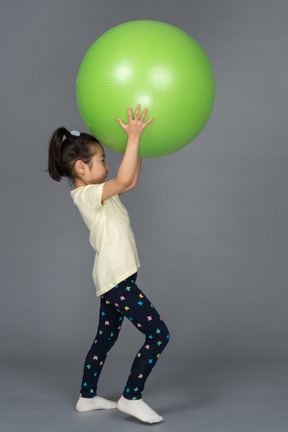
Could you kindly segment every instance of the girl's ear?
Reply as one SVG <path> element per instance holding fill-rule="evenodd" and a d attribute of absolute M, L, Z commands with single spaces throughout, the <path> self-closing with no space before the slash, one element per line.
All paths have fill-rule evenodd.
<path fill-rule="evenodd" d="M 74 165 L 74 171 L 79 174 L 80 173 L 84 170 L 84 166 L 83 161 L 79 160 L 77 160 Z"/>

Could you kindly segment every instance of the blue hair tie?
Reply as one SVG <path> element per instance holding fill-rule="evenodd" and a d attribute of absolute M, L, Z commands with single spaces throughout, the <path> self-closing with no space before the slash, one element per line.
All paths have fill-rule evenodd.
<path fill-rule="evenodd" d="M 80 136 L 80 132 L 77 131 L 77 130 L 74 130 L 70 131 L 70 134 L 76 136 Z"/>

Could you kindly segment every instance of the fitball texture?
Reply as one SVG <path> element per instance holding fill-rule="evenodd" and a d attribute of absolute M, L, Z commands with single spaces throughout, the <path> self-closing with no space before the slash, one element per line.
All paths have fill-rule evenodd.
<path fill-rule="evenodd" d="M 127 107 L 131 105 L 134 118 L 137 104 L 140 104 L 140 116 L 145 108 L 149 109 L 144 120 L 154 117 L 154 121 L 146 127 L 140 139 L 138 156 L 142 158 L 156 158 L 171 154 L 185 147 L 197 137 L 206 125 L 213 109 L 215 94 L 215 80 L 213 70 L 208 57 L 200 45 L 188 34 L 175 26 L 162 22 L 150 20 L 138 20 L 124 23 L 112 28 L 97 39 L 87 51 L 80 65 L 76 82 L 76 97 L 80 114 L 89 131 L 104 145 L 119 153 L 124 154 L 127 142 L 127 134 L 119 125 L 117 118 L 121 119 L 128 125 Z"/>

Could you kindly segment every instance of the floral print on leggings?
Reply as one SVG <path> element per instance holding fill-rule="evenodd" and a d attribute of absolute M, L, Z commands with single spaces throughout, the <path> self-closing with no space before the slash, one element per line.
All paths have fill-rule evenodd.
<path fill-rule="evenodd" d="M 145 335 L 145 342 L 137 353 L 135 358 L 125 387 L 123 393 L 124 397 L 131 400 L 141 399 L 145 384 L 150 373 L 170 339 L 170 334 L 163 320 L 153 305 L 138 287 L 136 284 L 137 272 L 118 284 L 100 297 L 100 307 L 98 331 L 85 360 L 80 396 L 87 398 L 91 398 L 97 396 L 97 383 L 108 353 L 116 341 L 118 337 L 123 321 L 124 317 L 130 320 L 133 325 L 141 332 Z"/>

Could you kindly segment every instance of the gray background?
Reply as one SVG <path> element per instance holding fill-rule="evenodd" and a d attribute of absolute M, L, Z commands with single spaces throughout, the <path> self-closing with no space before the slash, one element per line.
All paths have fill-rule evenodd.
<path fill-rule="evenodd" d="M 282 367 L 286 364 L 288 352 L 287 335 L 288 318 L 287 309 L 287 224 L 288 212 L 287 189 L 287 28 L 288 8 L 286 0 L 243 0 L 235 2 L 228 0 L 169 1 L 157 0 L 141 2 L 108 0 L 12 1 L 2 0 L 1 5 L 1 295 L 1 360 L 6 384 L 13 400 L 20 403 L 29 389 L 33 400 L 40 398 L 42 387 L 69 399 L 69 410 L 78 394 L 84 359 L 97 330 L 99 302 L 91 276 L 95 254 L 88 241 L 89 233 L 71 199 L 68 181 L 55 182 L 43 171 L 47 168 L 49 135 L 59 126 L 87 131 L 78 111 L 75 93 L 75 82 L 81 61 L 90 45 L 107 30 L 126 21 L 141 19 L 159 20 L 177 26 L 195 38 L 210 58 L 216 81 L 216 97 L 213 111 L 206 127 L 195 141 L 177 153 L 158 159 L 144 159 L 138 188 L 120 197 L 129 212 L 141 263 L 137 282 L 165 320 L 171 334 L 171 340 L 146 386 L 152 398 L 154 389 L 160 399 L 164 392 L 171 393 L 166 375 L 174 379 L 174 387 L 189 395 L 198 375 L 212 382 L 211 367 L 204 364 L 212 364 L 221 383 L 228 369 L 224 366 L 222 375 L 215 365 L 231 361 L 256 365 L 250 377 L 255 377 L 265 362 L 276 364 L 275 374 L 283 386 Z M 121 394 L 132 360 L 143 340 L 142 334 L 125 320 L 119 339 L 107 359 L 100 382 L 106 390 L 115 383 L 114 397 Z M 116 175 L 122 156 L 106 149 L 110 178 Z M 261 430 L 269 423 L 256 421 L 251 429 L 244 422 L 238 430 Z M 65 430 L 67 418 L 59 419 L 50 429 Z M 67 382 L 62 386 L 56 376 L 56 369 Z M 198 430 L 209 430 L 208 425 L 199 420 Z M 281 387 L 282 395 L 287 402 L 287 387 Z M 74 427 L 85 429 L 84 424 L 73 421 Z M 181 411 L 177 428 L 185 417 Z M 224 419 L 218 430 L 225 430 Z M 34 430 L 28 420 L 27 430 Z M 125 423 L 135 428 L 135 421 Z M 266 379 L 270 373 L 263 369 Z"/>

